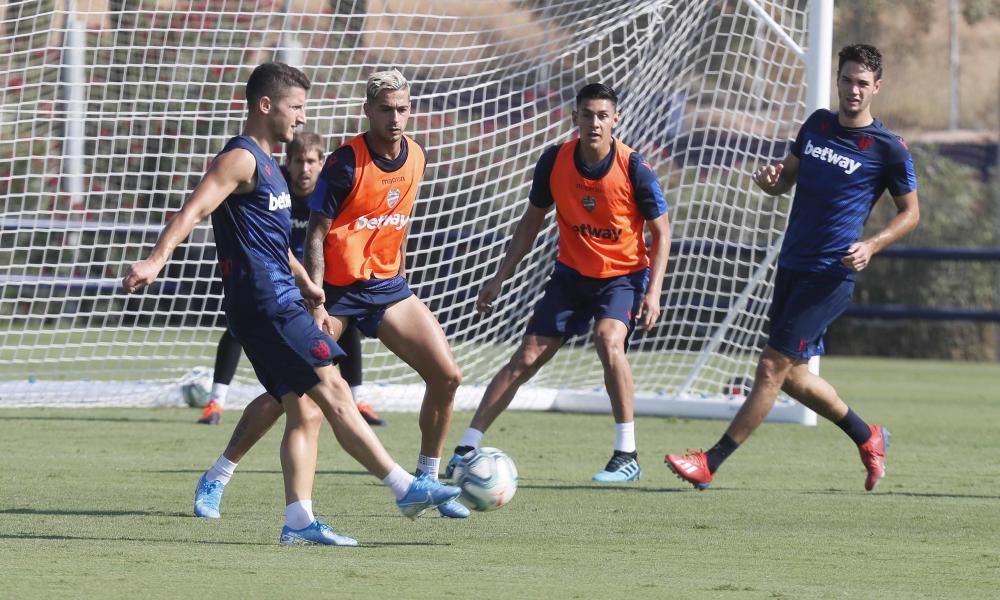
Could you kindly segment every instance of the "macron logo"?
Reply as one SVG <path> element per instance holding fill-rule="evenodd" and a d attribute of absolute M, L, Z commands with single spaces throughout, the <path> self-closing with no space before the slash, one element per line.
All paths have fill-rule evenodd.
<path fill-rule="evenodd" d="M 857 161 L 845 155 L 838 154 L 828 147 L 813 146 L 811 140 L 807 140 L 804 150 L 804 154 L 825 161 L 842 169 L 848 174 L 852 174 L 863 164 L 859 161 Z"/>
<path fill-rule="evenodd" d="M 291 208 L 291 198 L 289 192 L 282 192 L 279 196 L 275 196 L 273 193 L 269 193 L 269 211 L 273 211 Z"/>

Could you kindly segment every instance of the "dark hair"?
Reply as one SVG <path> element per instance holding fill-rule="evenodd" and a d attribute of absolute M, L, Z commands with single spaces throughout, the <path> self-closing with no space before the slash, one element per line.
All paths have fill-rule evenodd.
<path fill-rule="evenodd" d="M 308 91 L 311 85 L 307 76 L 299 70 L 286 64 L 278 62 L 263 63 L 256 67 L 247 81 L 245 93 L 248 106 L 252 109 L 262 97 L 267 96 L 273 99 L 281 98 L 288 88 L 297 87 Z"/>
<path fill-rule="evenodd" d="M 879 50 L 874 46 L 863 44 L 856 44 L 843 47 L 838 54 L 839 59 L 837 73 L 839 75 L 843 66 L 847 62 L 854 62 L 859 64 L 874 73 L 876 81 L 881 79 L 883 70 L 882 63 L 882 56 Z"/>
<path fill-rule="evenodd" d="M 303 156 L 307 153 L 313 150 L 317 151 L 321 161 L 324 154 L 324 147 L 322 137 L 316 133 L 308 132 L 301 132 L 295 134 L 291 142 L 288 143 L 285 148 L 286 161 L 290 162 L 294 156 Z"/>
<path fill-rule="evenodd" d="M 602 99 L 609 100 L 617 107 L 618 101 L 618 96 L 614 89 L 607 85 L 600 83 L 590 83 L 581 88 L 576 96 L 576 106 L 579 107 L 584 100 Z"/>

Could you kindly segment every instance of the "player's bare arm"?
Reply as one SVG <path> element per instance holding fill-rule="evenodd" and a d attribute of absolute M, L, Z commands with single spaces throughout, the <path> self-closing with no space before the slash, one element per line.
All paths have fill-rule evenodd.
<path fill-rule="evenodd" d="M 481 289 L 477 299 L 476 308 L 479 313 L 489 314 L 492 310 L 494 301 L 499 295 L 502 285 L 515 271 L 518 264 L 532 248 L 544 224 L 547 209 L 537 207 L 529 203 L 516 228 L 505 255 L 495 274 Z"/>
<path fill-rule="evenodd" d="M 763 166 L 757 169 L 752 176 L 754 183 L 763 191 L 769 195 L 776 196 L 784 194 L 791 189 L 797 179 L 800 163 L 800 159 L 790 153 L 782 162 Z"/>
<path fill-rule="evenodd" d="M 886 227 L 869 239 L 856 242 L 849 247 L 847 253 L 841 261 L 844 266 L 856 272 L 863 270 L 870 262 L 872 257 L 876 254 L 904 237 L 916 228 L 920 219 L 919 203 L 916 190 L 893 199 L 898 213 L 887 223 Z"/>
<path fill-rule="evenodd" d="M 658 217 L 646 222 L 652 237 L 651 251 L 650 280 L 647 290 L 642 300 L 636 317 L 640 328 L 647 331 L 658 321 L 661 313 L 660 301 L 665 273 L 668 264 L 671 244 L 671 234 L 668 214 L 664 213 Z"/>
<path fill-rule="evenodd" d="M 289 263 L 293 276 L 307 306 L 311 309 L 318 307 L 322 307 L 325 301 L 325 294 L 321 285 L 314 283 L 303 266 L 296 258 L 290 248 L 289 250 Z"/>
<path fill-rule="evenodd" d="M 160 235 L 150 255 L 146 259 L 131 265 L 123 278 L 122 288 L 128 293 L 132 293 L 154 282 L 174 250 L 191 232 L 198 223 L 211 214 L 230 194 L 250 192 L 255 186 L 256 161 L 250 152 L 242 149 L 235 149 L 221 155 L 213 162 L 208 171 L 181 209 L 169 222 Z"/>
<path fill-rule="evenodd" d="M 329 231 L 332 220 L 321 213 L 312 210 L 310 217 L 304 247 L 304 267 L 310 279 L 315 283 L 321 286 L 325 267 L 324 246 L 324 241 Z"/>

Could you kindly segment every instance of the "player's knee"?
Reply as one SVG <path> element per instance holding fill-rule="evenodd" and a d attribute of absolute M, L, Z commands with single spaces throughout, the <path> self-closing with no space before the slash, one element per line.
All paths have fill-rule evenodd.
<path fill-rule="evenodd" d="M 617 353 L 624 353 L 625 338 L 621 333 L 609 328 L 598 328 L 593 335 L 593 342 L 598 351 L 608 355 L 613 355 Z"/>
<path fill-rule="evenodd" d="M 784 356 L 776 352 L 769 352 L 765 351 L 759 360 L 756 372 L 756 378 L 760 380 L 780 381 L 784 384 L 792 364 L 791 360 Z"/>
<path fill-rule="evenodd" d="M 322 425 L 324 418 L 324 413 L 318 404 L 313 401 L 302 402 L 299 417 L 303 425 L 311 429 L 319 429 Z"/>

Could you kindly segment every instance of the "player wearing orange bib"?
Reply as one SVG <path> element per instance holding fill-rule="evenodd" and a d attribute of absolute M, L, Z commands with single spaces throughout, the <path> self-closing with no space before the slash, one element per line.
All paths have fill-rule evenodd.
<path fill-rule="evenodd" d="M 559 254 L 553 273 L 527 327 L 523 341 L 510 360 L 492 380 L 445 473 L 449 477 L 463 454 L 479 446 L 485 431 L 509 405 L 519 388 L 552 358 L 569 337 L 586 333 L 593 320 L 592 337 L 604 371 L 604 378 L 616 424 L 616 439 L 613 455 L 604 469 L 592 477 L 597 482 L 635 481 L 640 477 L 634 430 L 632 373 L 625 352 L 628 340 L 637 322 L 646 331 L 659 319 L 662 284 L 669 256 L 670 236 L 666 202 L 650 165 L 636 152 L 611 135 L 618 122 L 617 94 L 604 84 L 589 84 L 579 91 L 573 116 L 580 138 L 548 149 L 538 161 L 527 207 L 495 276 L 480 290 L 476 310 L 489 314 L 504 282 L 535 243 L 549 209 L 554 203 L 559 231 Z M 652 249 L 647 252 L 643 231 L 644 223 L 652 235 Z"/>
<path fill-rule="evenodd" d="M 419 420 L 422 438 L 416 469 L 437 481 L 441 453 L 451 418 L 454 398 L 462 377 L 443 331 L 432 312 L 410 291 L 405 278 L 404 248 L 411 212 L 427 164 L 423 148 L 403 133 L 410 114 L 409 84 L 400 72 L 392 70 L 374 73 L 368 81 L 364 111 L 369 123 L 368 131 L 351 139 L 328 158 L 309 203 L 312 210 L 306 242 L 305 266 L 313 282 L 323 285 L 326 296 L 325 326 L 335 340 L 350 323 L 368 337 L 378 337 L 384 345 L 414 369 L 426 384 Z M 453 500 L 438 507 L 443 517 L 468 518 L 470 510 Z"/>

